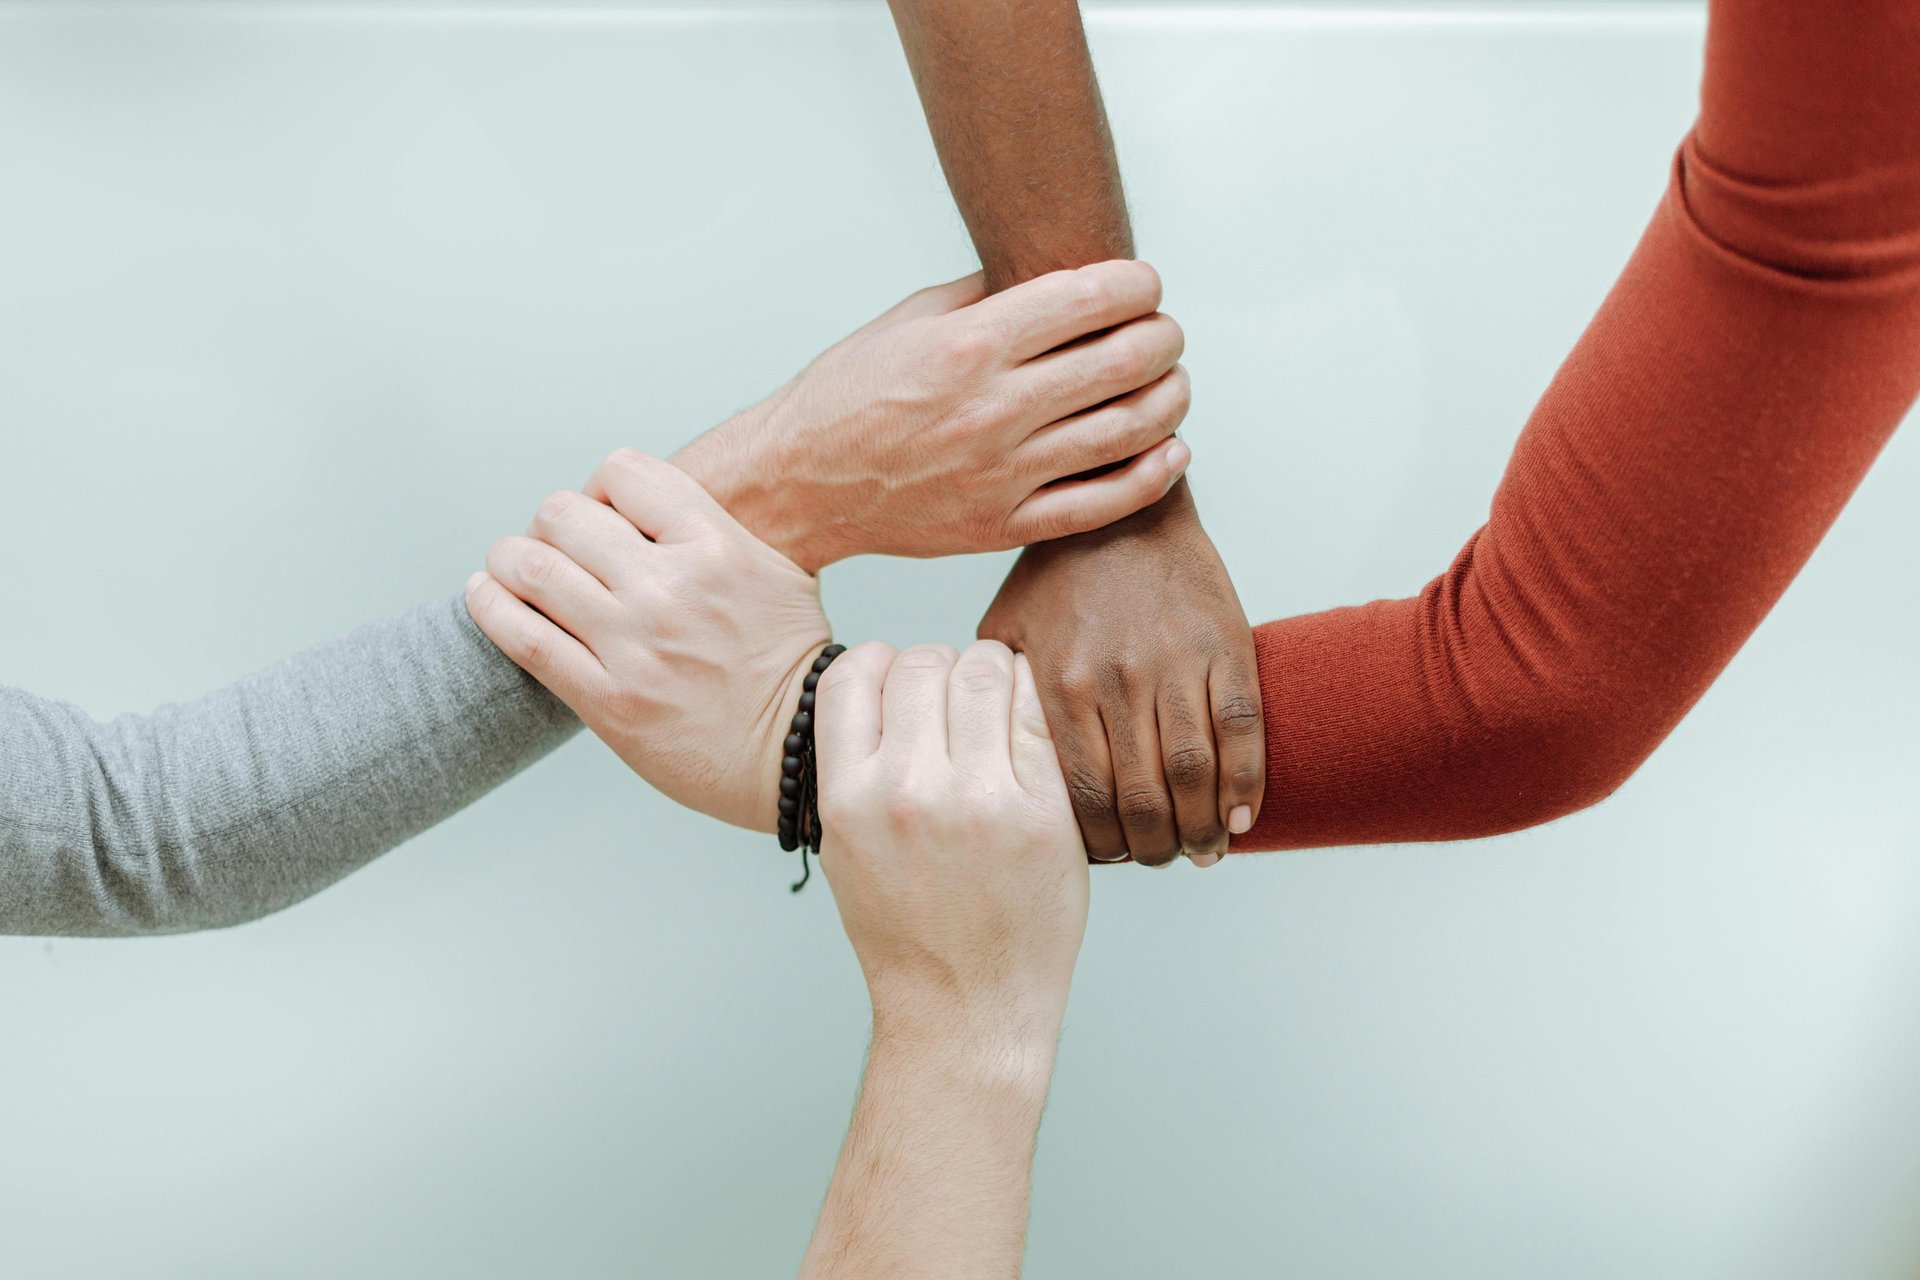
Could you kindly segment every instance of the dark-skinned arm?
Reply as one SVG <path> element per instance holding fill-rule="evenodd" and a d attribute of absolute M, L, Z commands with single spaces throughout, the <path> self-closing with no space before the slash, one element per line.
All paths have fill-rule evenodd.
<path fill-rule="evenodd" d="M 1260 687 L 1252 638 L 1242 607 L 1183 480 L 1152 508 L 1099 530 L 1028 547 L 986 614 L 978 632 L 1030 655 L 1089 853 L 1102 862 L 1127 857 L 1157 866 L 1186 850 L 1207 865 L 1226 850 L 1228 831 L 1247 831 L 1260 810 L 1266 778 Z M 890 0 L 947 179 L 994 290 L 1041 274 L 1134 254 L 1119 170 L 1075 0 Z"/>

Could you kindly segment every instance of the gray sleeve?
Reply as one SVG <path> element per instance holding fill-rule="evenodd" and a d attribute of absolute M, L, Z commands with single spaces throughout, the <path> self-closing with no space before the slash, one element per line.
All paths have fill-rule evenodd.
<path fill-rule="evenodd" d="M 73 706 L 0 689 L 0 934 L 124 935 L 188 931 L 245 922 L 297 902 L 450 815 L 558 746 L 580 727 L 568 710 L 496 649 L 474 625 L 457 595 L 352 632 L 196 701 L 101 725 Z"/>

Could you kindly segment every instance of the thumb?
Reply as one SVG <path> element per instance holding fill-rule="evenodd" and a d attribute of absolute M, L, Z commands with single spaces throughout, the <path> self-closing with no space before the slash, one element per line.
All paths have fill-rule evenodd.
<path fill-rule="evenodd" d="M 959 279 L 922 289 L 910 295 L 875 320 L 872 327 L 879 328 L 912 320 L 947 314 L 978 302 L 987 297 L 983 271 Z"/>

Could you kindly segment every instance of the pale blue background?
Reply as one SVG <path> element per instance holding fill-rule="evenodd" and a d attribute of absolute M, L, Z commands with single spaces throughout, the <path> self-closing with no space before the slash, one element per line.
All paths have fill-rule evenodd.
<path fill-rule="evenodd" d="M 971 267 L 881 5 L 264 3 L 0 3 L 0 678 L 108 714 L 192 696 L 347 627 L 457 588 L 490 541 L 620 443 L 663 452 L 784 379 L 812 353 L 910 289 Z M 1103 872 L 1039 1157 L 1029 1274 L 1036 1277 L 1909 1277 L 1920 1262 L 1920 746 L 1919 440 L 1897 440 L 1800 583 L 1698 711 L 1614 801 L 1544 831 L 1477 844 L 1236 859 L 1214 872 Z M 791 857 L 672 808 L 588 740 L 307 906 L 230 933 L 144 943 L 0 943 L 0 1273 L 24 1277 L 773 1276 L 798 1263 L 863 1056 L 864 1000 L 824 885 L 790 898 Z M 1702 17 L 1694 5 L 1195 5 L 1093 5 L 1090 25 L 1141 234 L 1190 338 L 1196 490 L 1252 613 L 1265 617 L 1416 590 L 1479 522 L 1515 432 L 1645 223 L 1693 105 Z M 964 640 L 1006 560 L 856 562 L 827 578 L 841 636 Z"/>

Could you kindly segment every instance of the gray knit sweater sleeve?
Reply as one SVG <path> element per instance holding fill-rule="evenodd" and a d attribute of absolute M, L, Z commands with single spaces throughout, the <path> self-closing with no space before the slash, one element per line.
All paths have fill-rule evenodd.
<path fill-rule="evenodd" d="M 461 596 L 454 596 L 355 631 L 194 702 L 100 724 L 74 707 L 0 687 L 0 934 L 123 935 L 187 931 L 245 922 L 302 900 L 453 813 L 556 747 L 580 727 L 570 712 L 494 647 L 469 619 Z"/>

